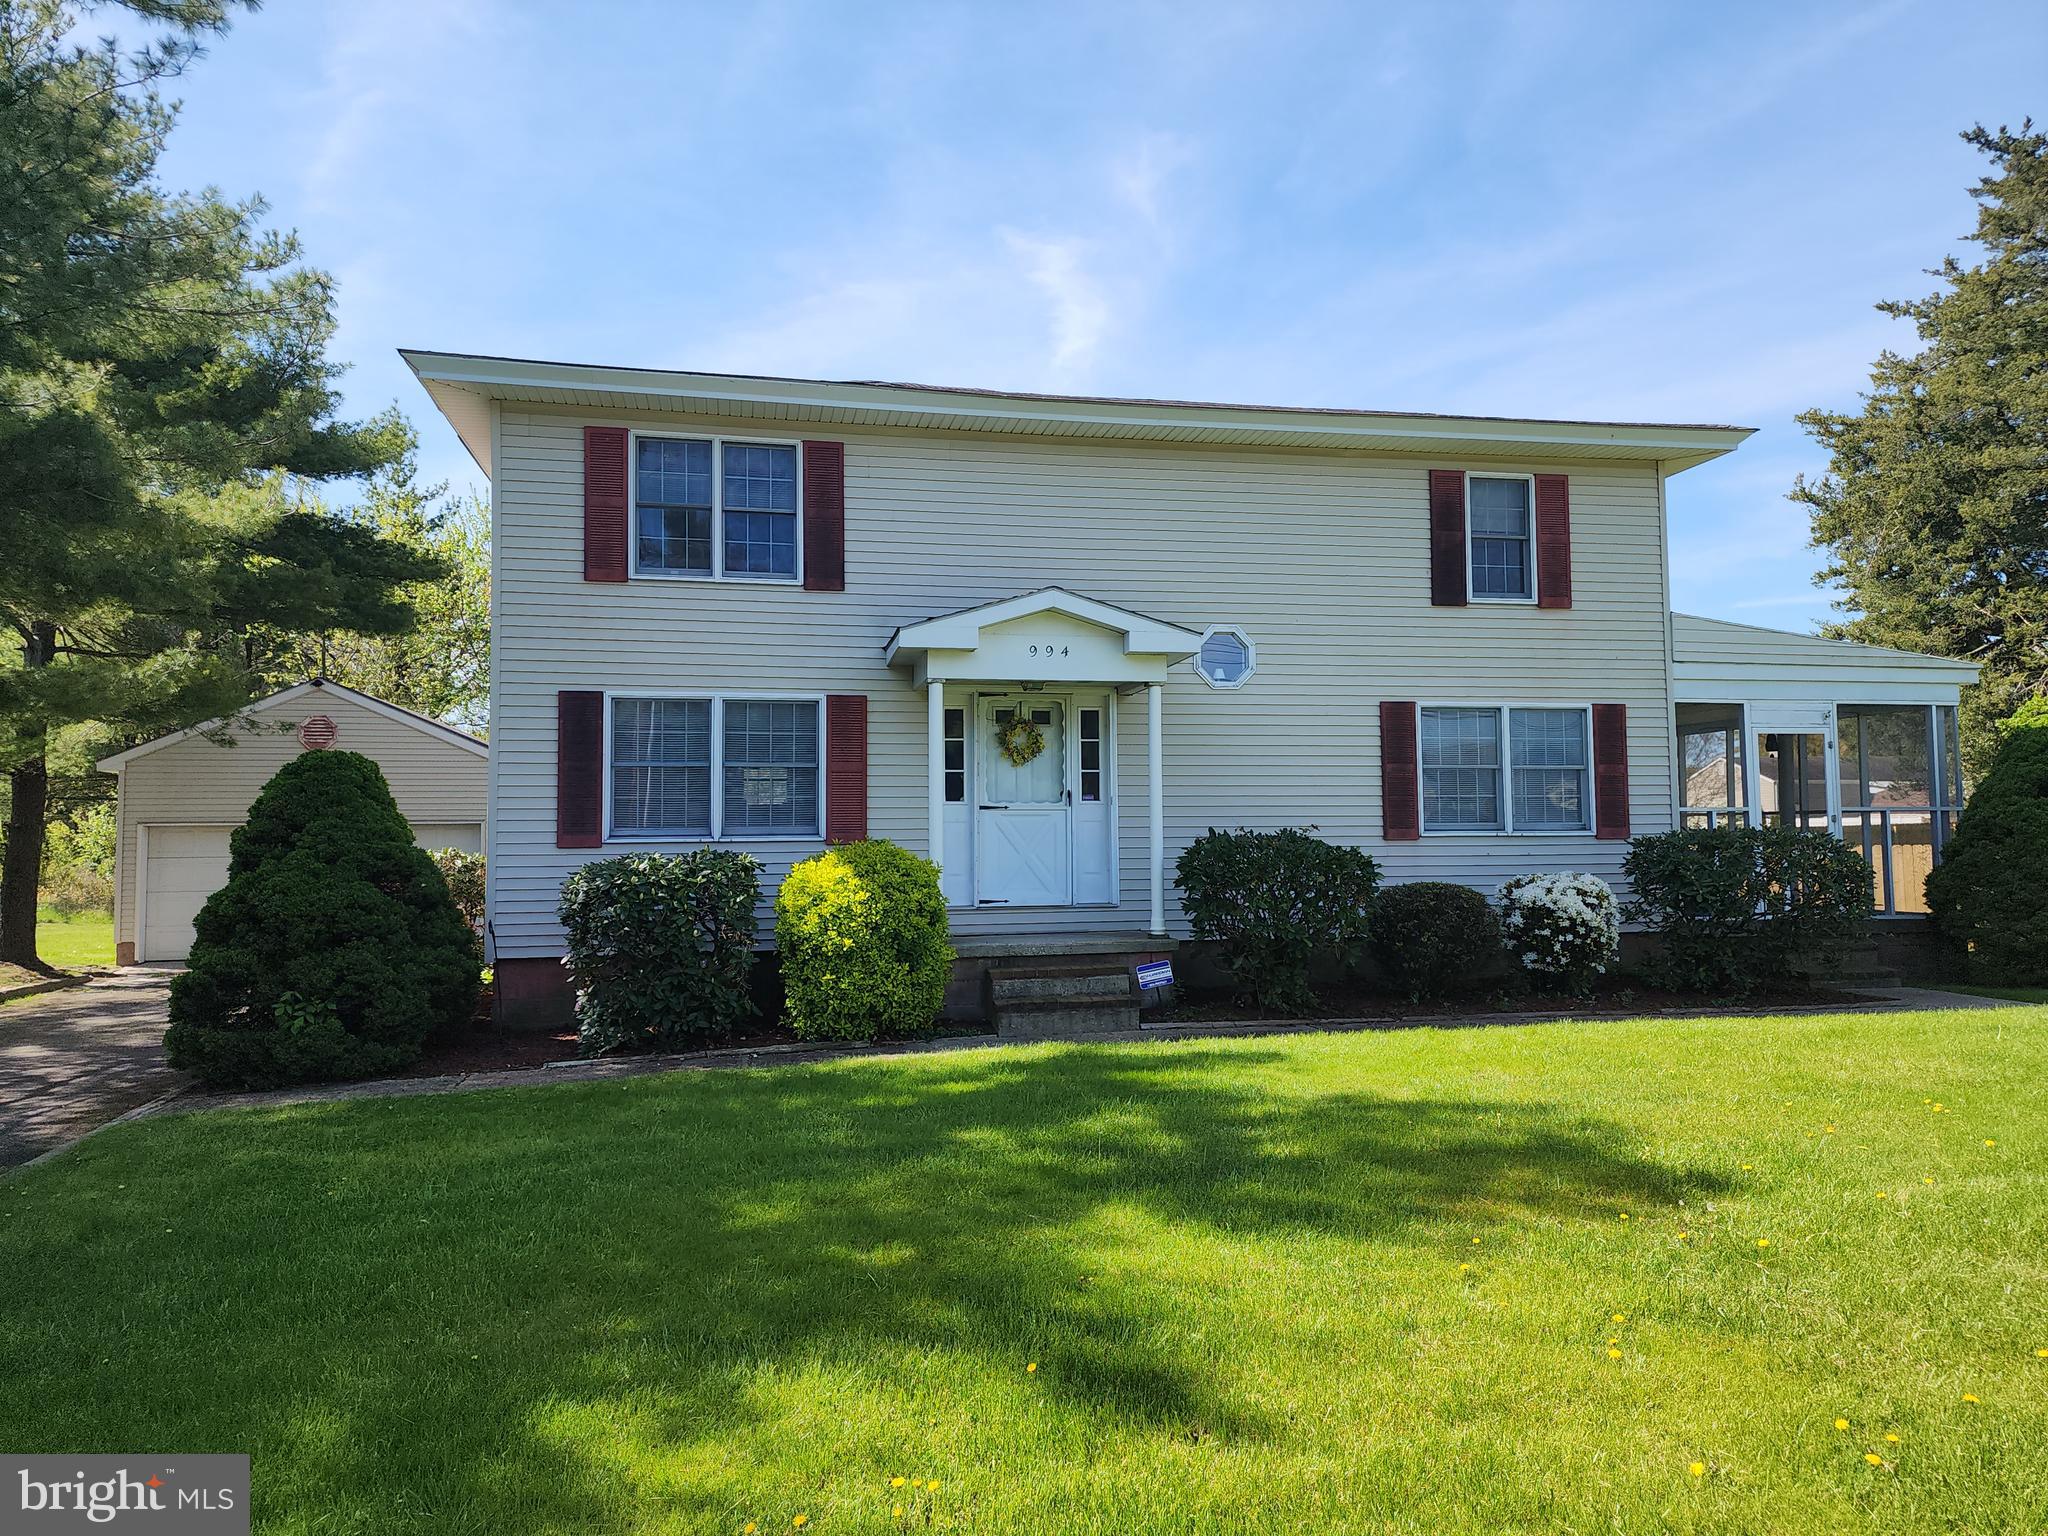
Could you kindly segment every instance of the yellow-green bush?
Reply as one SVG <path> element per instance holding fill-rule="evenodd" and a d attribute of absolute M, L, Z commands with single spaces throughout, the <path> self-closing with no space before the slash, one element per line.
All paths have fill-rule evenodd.
<path fill-rule="evenodd" d="M 793 866 L 776 898 L 776 936 L 788 1023 L 801 1038 L 862 1040 L 918 1034 L 928 1029 L 942 1004 L 952 962 L 947 913 L 936 866 L 893 843 L 876 840 L 837 846 Z"/>

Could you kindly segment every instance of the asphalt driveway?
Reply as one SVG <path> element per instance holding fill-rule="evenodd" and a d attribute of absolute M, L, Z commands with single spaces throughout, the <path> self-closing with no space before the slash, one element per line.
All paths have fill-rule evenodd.
<path fill-rule="evenodd" d="M 167 1066 L 162 1054 L 170 971 L 132 967 L 94 980 L 81 988 L 39 995 L 0 1006 L 0 1168 L 12 1167 L 190 1081 Z"/>

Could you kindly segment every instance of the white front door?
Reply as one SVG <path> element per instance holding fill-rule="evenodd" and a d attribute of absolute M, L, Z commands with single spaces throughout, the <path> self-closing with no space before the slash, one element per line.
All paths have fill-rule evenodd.
<path fill-rule="evenodd" d="M 1072 901 L 1071 852 L 1071 808 L 1067 773 L 1068 749 L 1064 701 L 1029 697 L 983 697 L 977 701 L 975 862 L 977 903 L 990 905 L 1065 906 Z M 1016 762 L 1002 750 L 1003 732 L 1020 717 L 1036 729 L 1041 746 L 1026 762 Z"/>

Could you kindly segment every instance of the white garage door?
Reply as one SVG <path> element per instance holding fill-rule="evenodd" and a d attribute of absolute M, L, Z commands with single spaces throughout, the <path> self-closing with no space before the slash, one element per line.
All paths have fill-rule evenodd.
<path fill-rule="evenodd" d="M 146 852 L 142 872 L 144 891 L 138 958 L 157 962 L 185 960 L 194 938 L 193 923 L 208 897 L 225 882 L 228 868 L 230 828 L 222 826 L 186 826 L 152 825 L 144 829 Z"/>
<path fill-rule="evenodd" d="M 147 841 L 142 924 L 137 958 L 150 962 L 184 961 L 194 939 L 194 922 L 206 899 L 227 881 L 230 827 L 151 825 L 144 829 Z M 420 824 L 414 828 L 416 844 L 425 849 L 452 847 L 472 852 L 482 852 L 482 828 L 479 823 Z"/>
<path fill-rule="evenodd" d="M 416 843 L 423 849 L 453 848 L 471 853 L 481 853 L 483 849 L 481 824 L 475 823 L 457 823 L 453 824 L 417 824 L 414 828 Z"/>

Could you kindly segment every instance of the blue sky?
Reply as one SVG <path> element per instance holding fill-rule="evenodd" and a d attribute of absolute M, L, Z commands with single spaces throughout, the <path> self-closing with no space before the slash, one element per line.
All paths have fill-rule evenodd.
<path fill-rule="evenodd" d="M 478 0 L 275 1 L 222 38 L 177 90 L 186 105 L 166 168 L 174 182 L 261 193 L 340 282 L 340 339 L 352 411 L 398 402 L 420 427 L 424 470 L 462 486 L 481 477 L 393 354 L 402 345 L 582 361 L 1082 392 L 1518 415 L 1745 423 L 1762 429 L 1738 454 L 1672 482 L 1675 602 L 1690 611 L 1799 630 L 1827 615 L 1801 509 L 1783 499 L 1795 473 L 1821 463 L 1792 417 L 1807 405 L 1852 406 L 1879 349 L 1913 342 L 1872 303 L 1931 290 L 1925 274 L 1971 225 L 1979 158 L 1956 132 L 2048 112 L 2048 6 L 1930 3 L 1841 6 L 1138 4 L 491 4 Z"/>

